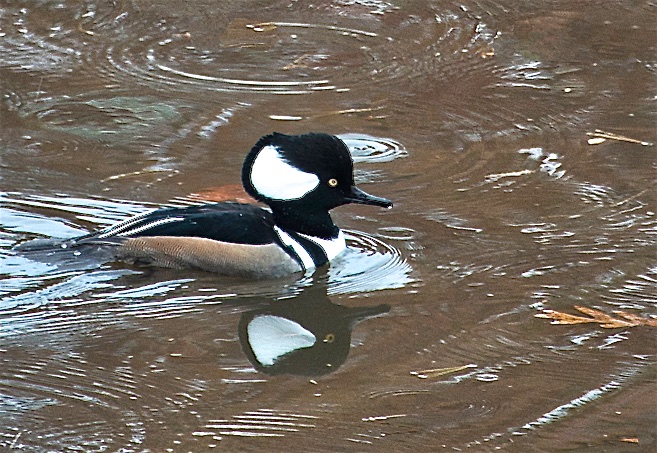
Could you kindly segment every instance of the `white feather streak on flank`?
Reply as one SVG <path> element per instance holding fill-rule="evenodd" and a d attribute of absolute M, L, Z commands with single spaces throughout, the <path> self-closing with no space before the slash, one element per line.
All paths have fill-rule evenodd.
<path fill-rule="evenodd" d="M 128 229 L 122 228 L 117 231 L 108 231 L 98 235 L 97 238 L 105 238 L 113 236 L 129 236 L 134 235 L 155 227 L 174 222 L 184 221 L 184 217 L 169 217 L 167 218 L 160 219 L 132 229 Z"/>
<path fill-rule="evenodd" d="M 110 227 L 108 227 L 102 230 L 98 237 L 107 237 L 115 235 L 132 227 L 136 224 L 142 222 L 144 218 L 156 211 L 154 210 L 150 210 L 123 221 Z"/>
<path fill-rule="evenodd" d="M 315 264 L 312 258 L 305 248 L 284 231 L 278 227 L 274 225 L 274 229 L 283 244 L 290 246 L 299 257 L 301 259 L 304 270 L 315 269 Z"/>
<path fill-rule="evenodd" d="M 318 187 L 320 182 L 318 177 L 314 174 L 301 171 L 283 160 L 276 146 L 269 145 L 262 148 L 256 157 L 251 168 L 250 177 L 251 183 L 258 193 L 268 198 L 276 200 L 294 200 L 299 199 Z"/>

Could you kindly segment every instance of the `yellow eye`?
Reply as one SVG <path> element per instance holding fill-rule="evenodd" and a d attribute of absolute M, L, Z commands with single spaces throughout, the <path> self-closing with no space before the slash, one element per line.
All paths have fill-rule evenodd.
<path fill-rule="evenodd" d="M 338 183 L 337 179 L 333 178 L 332 178 L 328 180 L 328 185 L 331 187 L 335 187 L 339 184 Z"/>
<path fill-rule="evenodd" d="M 326 343 L 332 343 L 335 339 L 335 338 L 334 334 L 330 334 L 332 333 L 326 335 L 323 341 Z"/>

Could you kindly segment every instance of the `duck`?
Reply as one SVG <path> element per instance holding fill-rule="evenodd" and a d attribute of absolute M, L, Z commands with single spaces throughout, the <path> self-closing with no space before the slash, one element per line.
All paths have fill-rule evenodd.
<path fill-rule="evenodd" d="M 265 206 L 247 203 L 229 202 L 210 203 L 149 211 L 87 235 L 63 240 L 34 240 L 20 245 L 15 249 L 24 254 L 38 253 L 41 257 L 63 251 L 79 256 L 86 249 L 102 250 L 113 260 L 178 269 L 193 268 L 228 276 L 270 278 L 302 272 L 310 272 L 331 262 L 347 249 L 344 233 L 332 220 L 330 210 L 351 203 L 391 208 L 391 200 L 368 194 L 355 185 L 352 156 L 346 144 L 337 136 L 319 132 L 291 135 L 274 132 L 259 139 L 245 157 L 241 174 L 242 185 L 249 195 Z"/>

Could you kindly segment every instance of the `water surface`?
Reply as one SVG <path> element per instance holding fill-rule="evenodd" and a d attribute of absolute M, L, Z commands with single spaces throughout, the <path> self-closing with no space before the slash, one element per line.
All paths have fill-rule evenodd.
<path fill-rule="evenodd" d="M 538 1 L 391 2 L 377 1 L 263 2 L 117 2 L 42 1 L 0 5 L 0 160 L 2 177 L 0 247 L 0 447 L 20 451 L 328 451 L 653 451 L 657 446 L 655 327 L 602 328 L 598 323 L 556 325 L 535 316 L 549 310 L 581 315 L 575 305 L 612 315 L 619 310 L 652 322 L 657 316 L 657 108 L 657 6 L 654 2 Z M 77 236 L 149 209 L 215 199 L 240 199 L 239 176 L 243 157 L 260 136 L 272 131 L 291 133 L 322 131 L 341 135 L 354 154 L 357 183 L 369 192 L 395 201 L 392 211 L 353 205 L 335 210 L 335 221 L 347 230 L 351 250 L 327 270 L 277 280 L 249 282 L 199 272 L 133 267 L 118 263 L 51 266 L 27 261 L 9 251 L 16 244 L 32 238 Z M 273 351 L 264 349 L 278 329 L 297 338 Z M 294 351 L 285 369 L 266 366 L 281 351 Z"/>

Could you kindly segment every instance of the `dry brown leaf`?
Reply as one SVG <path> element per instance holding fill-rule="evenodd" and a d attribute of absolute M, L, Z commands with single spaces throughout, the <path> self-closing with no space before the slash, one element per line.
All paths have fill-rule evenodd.
<path fill-rule="evenodd" d="M 620 440 L 621 442 L 636 443 L 638 444 L 639 442 L 638 438 L 621 438 Z"/>
<path fill-rule="evenodd" d="M 587 132 L 586 135 L 597 138 L 607 139 L 625 142 L 637 144 L 644 146 L 651 146 L 655 145 L 651 142 L 644 141 L 613 133 L 597 129 L 593 132 Z M 602 142 L 597 141 L 593 143 L 589 139 L 589 144 L 597 144 Z"/>
<path fill-rule="evenodd" d="M 619 311 L 614 311 L 613 313 L 639 325 L 644 325 L 652 327 L 657 327 L 657 318 L 644 318 L 636 314 Z"/>
<path fill-rule="evenodd" d="M 603 328 L 625 328 L 639 326 L 646 326 L 657 327 L 657 319 L 644 318 L 638 315 L 620 311 L 614 311 L 613 313 L 622 319 L 612 316 L 599 310 L 580 306 L 574 306 L 575 309 L 588 316 L 588 317 L 565 313 L 547 309 L 543 310 L 543 312 L 535 315 L 535 317 L 547 319 L 552 319 L 552 324 L 569 325 L 575 324 L 592 323 L 598 324 Z"/>

